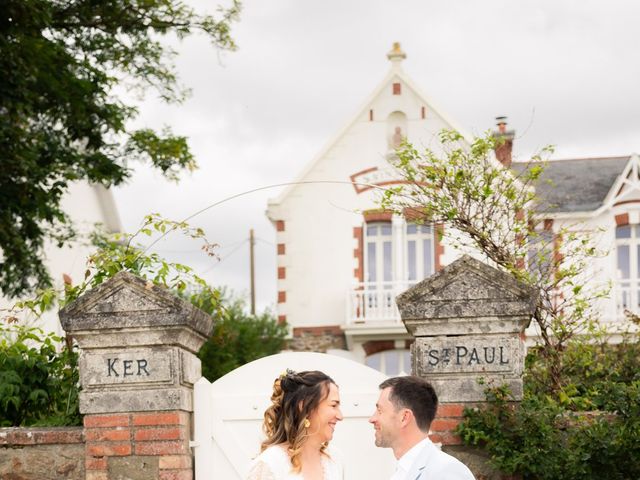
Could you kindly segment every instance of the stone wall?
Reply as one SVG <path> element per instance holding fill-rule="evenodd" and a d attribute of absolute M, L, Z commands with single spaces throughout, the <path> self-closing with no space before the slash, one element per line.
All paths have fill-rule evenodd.
<path fill-rule="evenodd" d="M 85 478 L 85 457 L 84 434 L 82 427 L 34 428 L 0 428 L 0 480 L 80 480 Z"/>
<path fill-rule="evenodd" d="M 293 328 L 292 337 L 288 342 L 288 349 L 294 351 L 305 351 L 325 353 L 331 349 L 346 349 L 346 341 L 344 333 L 338 325 L 329 325 L 329 326 Z"/>

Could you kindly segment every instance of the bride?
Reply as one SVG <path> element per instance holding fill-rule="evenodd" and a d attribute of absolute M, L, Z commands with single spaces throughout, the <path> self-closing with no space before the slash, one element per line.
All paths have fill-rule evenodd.
<path fill-rule="evenodd" d="M 338 387 L 330 377 L 319 371 L 305 371 L 296 373 L 289 369 L 274 381 L 271 399 L 272 404 L 264 413 L 263 429 L 267 439 L 262 443 L 260 455 L 253 461 L 247 480 L 343 480 L 343 469 L 334 452 L 328 446 L 337 423 L 342 420 Z"/>

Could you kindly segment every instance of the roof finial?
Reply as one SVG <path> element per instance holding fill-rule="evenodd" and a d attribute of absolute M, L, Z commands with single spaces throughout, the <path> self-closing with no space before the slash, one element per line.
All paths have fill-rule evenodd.
<path fill-rule="evenodd" d="M 391 51 L 387 53 L 387 58 L 391 61 L 394 66 L 400 64 L 402 60 L 406 59 L 406 54 L 402 50 L 399 42 L 394 42 Z"/>

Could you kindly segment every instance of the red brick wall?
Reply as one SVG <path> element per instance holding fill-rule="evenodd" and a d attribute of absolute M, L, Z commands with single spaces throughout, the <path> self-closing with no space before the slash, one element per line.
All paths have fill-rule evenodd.
<path fill-rule="evenodd" d="M 455 435 L 454 431 L 463 418 L 463 413 L 464 407 L 470 405 L 459 403 L 448 403 L 446 404 L 440 404 L 438 408 L 437 415 L 432 424 L 430 430 L 431 430 L 430 439 L 435 443 L 440 443 L 443 445 L 461 445 L 462 442 L 459 436 Z"/>
<path fill-rule="evenodd" d="M 357 247 L 353 250 L 354 257 L 356 260 L 357 266 L 354 270 L 354 278 L 359 282 L 364 282 L 364 270 L 363 247 L 363 227 L 353 227 L 353 237 L 357 243 Z"/>
<path fill-rule="evenodd" d="M 622 213 L 624 214 L 616 215 L 615 217 L 616 225 L 619 226 L 624 226 L 629 224 L 629 214 L 627 213 Z"/>
<path fill-rule="evenodd" d="M 193 480 L 192 459 L 189 443 L 191 418 L 189 413 L 180 411 L 121 414 L 106 414 L 86 415 L 84 419 L 86 442 L 86 480 L 108 480 L 109 464 L 112 458 L 135 456 L 157 458 L 158 478 L 162 480 Z"/>
<path fill-rule="evenodd" d="M 378 222 L 391 222 L 394 213 L 387 211 L 371 210 L 363 212 L 363 215 L 365 223 Z"/>

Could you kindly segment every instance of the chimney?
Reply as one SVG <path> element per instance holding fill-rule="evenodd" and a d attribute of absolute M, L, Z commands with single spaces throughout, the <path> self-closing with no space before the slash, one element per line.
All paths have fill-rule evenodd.
<path fill-rule="evenodd" d="M 513 142 L 515 134 L 515 130 L 507 130 L 507 116 L 498 116 L 496 120 L 497 131 L 493 131 L 492 135 L 497 141 L 495 152 L 496 157 L 502 165 L 508 168 L 512 165 L 512 154 Z"/>

